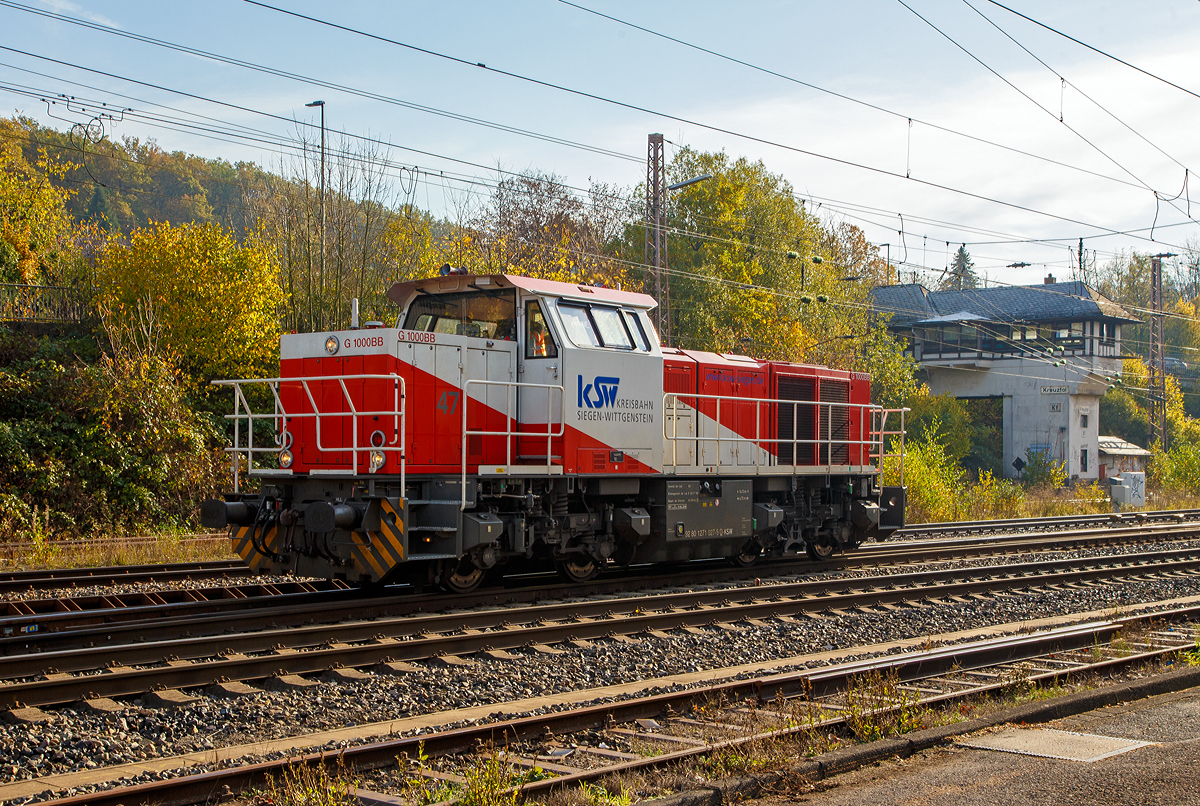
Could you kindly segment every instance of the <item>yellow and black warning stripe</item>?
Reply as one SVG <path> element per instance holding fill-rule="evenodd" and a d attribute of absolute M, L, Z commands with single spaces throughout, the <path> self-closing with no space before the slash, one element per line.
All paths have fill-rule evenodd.
<path fill-rule="evenodd" d="M 384 577 L 391 568 L 391 564 L 382 561 L 375 547 L 375 532 L 364 533 L 358 532 L 351 532 L 350 558 L 361 575 L 372 577 L 373 581 L 378 581 Z"/>
<path fill-rule="evenodd" d="M 267 568 L 271 560 L 255 548 L 254 542 L 251 538 L 252 531 L 258 527 L 252 526 L 242 526 L 235 529 L 232 540 L 234 550 L 254 572 L 263 573 Z M 270 526 L 265 533 L 258 536 L 259 543 L 269 549 L 276 537 L 277 531 L 274 526 Z"/>
<path fill-rule="evenodd" d="M 404 499 L 381 499 L 380 505 L 379 531 L 352 532 L 350 551 L 352 561 L 360 573 L 371 577 L 377 581 L 388 575 L 394 568 L 405 560 L 404 527 Z"/>
<path fill-rule="evenodd" d="M 394 500 L 385 498 L 380 501 L 382 514 L 380 520 L 381 526 L 378 538 L 382 549 L 391 557 L 393 565 L 403 562 L 405 558 L 404 534 L 405 530 L 403 512 L 405 508 L 405 499 L 399 498 Z"/>

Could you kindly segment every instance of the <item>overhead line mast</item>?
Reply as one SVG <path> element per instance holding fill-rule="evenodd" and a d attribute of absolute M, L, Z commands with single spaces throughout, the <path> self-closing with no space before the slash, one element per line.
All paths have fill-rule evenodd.
<path fill-rule="evenodd" d="M 1166 394 L 1164 340 L 1164 303 L 1161 262 L 1163 258 L 1175 257 L 1174 253 L 1160 253 L 1151 257 L 1151 295 L 1149 383 L 1147 392 L 1149 413 L 1148 442 L 1152 445 L 1159 441 L 1162 450 L 1167 450 L 1166 413 Z"/>
<path fill-rule="evenodd" d="M 659 303 L 655 313 L 655 323 L 664 346 L 672 346 L 669 304 L 669 277 L 663 283 L 663 276 L 667 269 L 667 259 L 662 221 L 662 208 L 665 190 L 664 136 L 660 133 L 651 133 L 648 137 L 646 193 L 645 263 L 653 268 L 656 299 Z"/>

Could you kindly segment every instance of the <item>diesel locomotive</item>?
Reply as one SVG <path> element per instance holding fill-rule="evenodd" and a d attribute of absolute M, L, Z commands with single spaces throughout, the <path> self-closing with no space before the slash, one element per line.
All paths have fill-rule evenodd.
<path fill-rule="evenodd" d="M 871 405 L 868 374 L 661 346 L 649 315 L 657 303 L 647 294 L 505 274 L 476 275 L 446 268 L 440 277 L 396 284 L 387 294 L 400 308 L 394 328 L 376 321 L 334 332 L 284 334 L 278 378 L 220 381 L 233 392 L 231 459 L 235 489 L 201 507 L 205 527 L 229 528 L 236 552 L 258 572 L 336 578 L 362 584 L 402 581 L 460 592 L 473 590 L 491 569 L 554 564 L 567 578 L 582 582 L 605 568 L 716 557 L 748 566 L 761 558 L 804 555 L 820 560 L 872 537 L 881 540 L 904 524 L 905 488 L 880 483 L 885 460 L 903 469 L 903 412 Z"/>

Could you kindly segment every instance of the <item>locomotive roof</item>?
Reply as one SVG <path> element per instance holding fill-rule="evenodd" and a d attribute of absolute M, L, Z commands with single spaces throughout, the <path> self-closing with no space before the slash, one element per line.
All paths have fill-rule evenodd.
<path fill-rule="evenodd" d="M 589 286 L 508 274 L 474 275 L 466 274 L 441 276 L 394 284 L 387 293 L 387 297 L 402 307 L 417 293 L 433 294 L 458 292 L 474 289 L 487 290 L 513 287 L 522 289 L 538 295 L 583 301 L 598 301 L 648 310 L 658 305 L 651 295 L 596 286 Z"/>

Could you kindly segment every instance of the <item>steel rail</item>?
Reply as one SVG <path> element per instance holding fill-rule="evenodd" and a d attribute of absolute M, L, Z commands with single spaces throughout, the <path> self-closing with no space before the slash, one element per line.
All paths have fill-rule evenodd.
<path fill-rule="evenodd" d="M 764 563 L 753 568 L 713 568 L 714 562 L 693 563 L 685 573 L 662 574 L 652 565 L 612 572 L 586 583 L 538 584 L 539 576 L 525 575 L 501 580 L 509 588 L 490 588 L 463 595 L 405 593 L 385 594 L 388 588 L 371 591 L 377 598 L 362 607 L 363 615 L 372 604 L 404 609 L 397 596 L 405 597 L 408 612 L 481 606 L 491 603 L 531 602 L 546 598 L 626 592 L 645 587 L 737 581 L 768 574 L 813 573 L 924 561 L 1058 550 L 1064 547 L 1093 546 L 1167 538 L 1186 539 L 1195 535 L 1196 526 L 1169 524 L 1126 529 L 1094 529 L 1048 535 L 1013 535 L 875 544 L 819 564 L 808 560 Z M 215 623 L 222 632 L 230 626 L 227 620 L 199 620 L 204 613 L 227 612 L 250 628 L 256 619 L 266 624 L 267 609 L 283 603 L 270 598 L 273 593 L 295 593 L 294 586 L 310 585 L 314 590 L 308 599 L 336 604 L 357 598 L 354 593 L 337 590 L 339 584 L 290 582 L 288 577 L 274 577 L 270 583 L 249 586 L 219 587 L 0 603 L 0 643 L 0 655 L 98 645 L 112 646 L 142 638 L 151 625 L 159 639 L 212 628 Z M 326 585 L 336 588 L 324 595 L 314 591 Z"/>
<path fill-rule="evenodd" d="M 319 646 L 332 640 L 346 641 L 362 640 L 389 631 L 403 639 L 419 633 L 439 633 L 461 629 L 497 629 L 501 622 L 521 621 L 526 623 L 578 618 L 615 617 L 618 611 L 629 613 L 727 605 L 734 599 L 747 599 L 821 596 L 857 587 L 888 589 L 957 580 L 986 582 L 994 578 L 1075 569 L 1081 564 L 1128 569 L 1171 558 L 1187 558 L 1200 554 L 1200 547 L 1163 552 L 1113 555 L 1085 559 L 1069 558 L 1015 565 L 947 569 L 851 578 L 823 578 L 701 591 L 662 592 L 591 601 L 552 602 L 514 607 L 515 597 L 472 595 L 477 612 L 428 613 L 424 601 L 398 596 L 342 604 L 320 603 L 257 610 L 244 627 L 260 630 L 269 625 L 291 647 Z M 155 625 L 156 640 L 148 643 L 140 628 L 129 633 L 140 641 L 130 647 L 114 644 L 53 649 L 60 635 L 28 635 L 6 642 L 10 653 L 0 658 L 0 679 L 39 674 L 38 664 L 66 656 L 60 671 L 84 671 L 114 663 L 129 665 L 156 662 L 156 647 L 168 647 L 177 658 L 182 645 L 201 647 L 188 650 L 183 657 L 204 657 L 221 651 L 215 645 L 239 652 L 266 651 L 280 642 L 274 639 L 268 644 L 247 628 L 244 635 L 230 635 L 230 629 L 239 626 L 226 614 L 199 619 L 185 619 Z M 117 629 L 106 627 L 60 638 L 97 638 L 101 635 L 122 637 Z M 165 638 L 171 627 L 190 633 L 183 639 Z M 367 619 L 360 624 L 346 623 L 352 619 Z M 216 637 L 206 646 L 204 636 Z M 556 593 L 569 592 L 556 586 Z"/>
<path fill-rule="evenodd" d="M 99 585 L 139 581 L 159 581 L 177 578 L 205 579 L 220 576 L 245 576 L 251 573 L 241 560 L 220 560 L 157 564 L 0 572 L 0 593 L 63 587 L 74 585 Z M 1069 526 L 1136 526 L 1151 522 L 1200 520 L 1200 509 L 1137 512 L 1114 515 L 1107 514 L 979 521 L 967 521 L 909 525 L 893 534 L 893 539 L 922 535 L 1010 532 L 1016 529 L 1025 529 L 1036 535 L 1039 529 Z M 61 544 L 69 547 L 69 540 Z"/>
<path fill-rule="evenodd" d="M 112 631 L 113 625 L 135 626 L 144 638 L 145 630 L 156 621 L 174 618 L 193 619 L 209 614 L 246 611 L 269 601 L 273 607 L 294 607 L 314 603 L 332 603 L 364 598 L 366 592 L 336 580 L 294 580 L 280 576 L 269 582 L 246 585 L 149 591 L 69 598 L 0 602 L 0 638 L 0 646 L 24 643 L 30 652 L 38 638 L 44 635 L 49 639 L 85 634 L 89 628 Z"/>
<path fill-rule="evenodd" d="M 914 535 L 971 532 L 1006 531 L 1016 528 L 1035 530 L 1069 526 L 1084 526 L 1088 525 L 1144 523 L 1152 521 L 1182 521 L 1200 519 L 1200 509 L 1181 509 L 1111 513 L 1101 513 L 1081 515 L 951 522 L 916 524 L 907 525 L 895 533 L 896 538 Z"/>
<path fill-rule="evenodd" d="M 481 746 L 506 746 L 512 742 L 589 730 L 675 713 L 715 702 L 755 702 L 766 705 L 779 696 L 810 696 L 814 688 L 835 689 L 866 670 L 878 670 L 911 682 L 940 675 L 950 667 L 981 669 L 1004 663 L 1032 660 L 1050 653 L 1090 648 L 1123 630 L 1152 621 L 1195 620 L 1200 614 L 1198 606 L 1075 626 L 1024 636 L 985 640 L 868 661 L 720 683 L 622 701 L 587 705 L 560 711 L 375 742 L 341 749 L 234 767 L 135 785 L 108 789 L 50 801 L 61 806 L 141 806 L 145 804 L 180 806 L 205 802 L 257 786 L 289 766 L 304 764 L 366 770 L 393 765 L 399 757 L 435 756 L 469 752 Z M 801 734 L 814 726 L 803 724 L 718 742 L 523 784 L 520 795 L 526 799 L 556 789 L 608 776 L 659 767 L 762 740 Z M 1027 682 L 1038 682 L 1140 664 L 1190 649 L 1191 642 L 1024 677 Z M 1005 689 L 1011 682 L 987 683 L 964 690 L 922 698 L 920 705 L 946 704 Z M 814 727 L 826 729 L 844 721 L 840 716 L 820 720 Z"/>
<path fill-rule="evenodd" d="M 93 586 L 132 582 L 180 580 L 185 579 L 206 579 L 224 576 L 248 576 L 251 572 L 242 560 L 219 560 L 159 564 L 0 572 L 0 593 L 59 588 L 83 585 Z"/>
<path fill-rule="evenodd" d="M 0 706 L 62 704 L 91 696 L 131 696 L 156 687 L 185 688 L 204 686 L 221 679 L 245 681 L 285 674 L 318 673 L 337 666 L 362 667 L 389 661 L 426 659 L 441 654 L 467 654 L 490 649 L 507 649 L 687 627 L 701 627 L 751 619 L 810 614 L 828 610 L 895 604 L 1085 583 L 1103 579 L 1197 572 L 1200 568 L 1200 548 L 1166 553 L 1100 558 L 1088 561 L 1068 560 L 994 567 L 972 577 L 967 568 L 915 574 L 803 582 L 736 590 L 717 590 L 463 613 L 276 629 L 246 634 L 168 640 L 120 647 L 42 653 L 4 658 L 0 673 L 10 681 L 0 685 Z"/>

